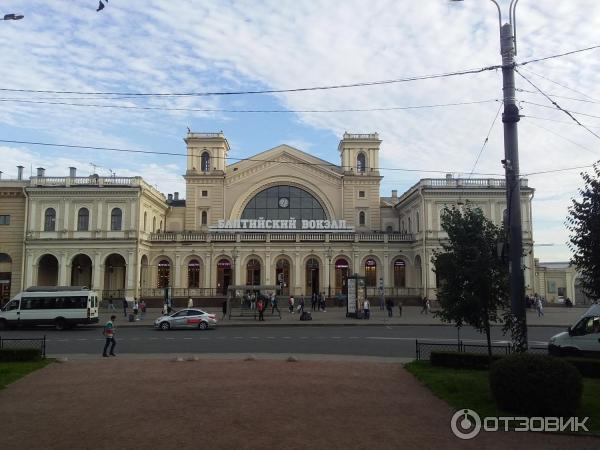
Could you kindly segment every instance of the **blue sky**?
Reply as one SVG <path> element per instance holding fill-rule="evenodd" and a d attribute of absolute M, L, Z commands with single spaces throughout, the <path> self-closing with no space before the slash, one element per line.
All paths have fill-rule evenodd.
<path fill-rule="evenodd" d="M 196 1 L 110 0 L 103 12 L 96 13 L 97 0 L 18 1 L 4 0 L 0 12 L 25 14 L 21 21 L 0 21 L 0 88 L 88 92 L 165 93 L 282 89 L 374 81 L 484 67 L 500 63 L 497 12 L 489 0 L 472 0 L 456 3 L 440 0 L 413 2 L 350 0 L 262 1 Z M 186 97 L 123 97 L 0 91 L 0 139 L 185 153 L 184 138 L 188 125 L 193 131 L 223 131 L 231 144 L 231 158 L 247 157 L 280 144 L 288 144 L 337 164 L 337 144 L 343 132 L 379 132 L 382 141 L 380 166 L 424 171 L 383 171 L 382 196 L 390 195 L 391 189 L 405 190 L 421 178 L 443 177 L 446 172 L 468 177 L 499 108 L 502 79 L 498 70 L 479 74 L 347 89 L 263 95 Z M 48 175 L 67 175 L 69 165 L 77 166 L 79 175 L 90 175 L 94 163 L 99 174 L 141 175 L 164 192 L 184 191 L 185 157 L 147 155 L 0 143 L 0 169 L 5 177 L 15 177 L 18 163 L 29 169 L 44 166 Z M 598 139 L 572 123 L 522 80 L 517 78 L 523 118 L 519 125 L 521 172 L 526 173 L 588 165 L 600 159 Z M 540 2 L 521 0 L 517 9 L 519 62 L 599 44 L 600 1 L 576 0 L 568 2 Z M 522 73 L 565 108 L 582 114 L 575 116 L 598 134 L 600 127 L 597 89 L 600 84 L 599 49 L 525 66 Z M 536 247 L 535 255 L 545 262 L 569 259 L 564 224 L 569 200 L 582 184 L 578 170 L 526 176 L 536 191 L 534 202 L 534 238 L 536 243 L 554 245 Z M 503 145 L 501 120 L 496 120 L 474 172 L 502 176 Z M 141 110 L 27 103 L 33 101 L 164 108 L 286 110 L 278 114 Z M 476 101 L 470 105 L 389 111 L 329 113 L 289 112 L 310 109 L 364 109 L 432 105 Z M 506 13 L 509 1 L 500 1 Z"/>

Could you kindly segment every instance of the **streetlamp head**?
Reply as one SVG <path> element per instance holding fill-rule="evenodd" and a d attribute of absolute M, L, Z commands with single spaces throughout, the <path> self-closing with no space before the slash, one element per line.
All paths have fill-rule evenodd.
<path fill-rule="evenodd" d="M 20 20 L 24 18 L 24 15 L 18 14 L 5 14 L 3 18 L 3 20 Z"/>

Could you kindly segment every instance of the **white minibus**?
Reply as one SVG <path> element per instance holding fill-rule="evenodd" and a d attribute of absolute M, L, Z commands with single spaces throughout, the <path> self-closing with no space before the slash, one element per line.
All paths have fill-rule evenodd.
<path fill-rule="evenodd" d="M 57 286 L 55 287 L 31 287 L 18 294 L 0 310 L 0 330 L 12 327 L 39 325 L 52 325 L 58 330 L 63 330 L 81 324 L 98 323 L 98 295 L 86 287 L 68 286 Z"/>
<path fill-rule="evenodd" d="M 596 304 L 591 306 L 573 326 L 569 326 L 566 332 L 562 332 L 552 337 L 549 343 L 549 353 L 558 356 L 585 356 L 600 357 L 600 304 Z"/>

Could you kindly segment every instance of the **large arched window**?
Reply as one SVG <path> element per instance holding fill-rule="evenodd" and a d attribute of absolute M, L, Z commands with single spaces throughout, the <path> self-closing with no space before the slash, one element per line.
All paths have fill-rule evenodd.
<path fill-rule="evenodd" d="M 364 154 L 365 153 L 359 153 L 357 157 L 357 164 L 356 168 L 359 173 L 365 172 L 366 168 L 366 158 Z"/>
<path fill-rule="evenodd" d="M 111 212 L 111 228 L 109 228 L 113 231 L 120 231 L 122 228 L 122 210 L 119 208 L 113 208 Z"/>
<path fill-rule="evenodd" d="M 198 260 L 194 259 L 188 263 L 188 288 L 200 288 L 200 264 Z"/>
<path fill-rule="evenodd" d="M 201 171 L 205 172 L 209 172 L 210 170 L 210 154 L 206 151 L 202 153 L 201 158 Z"/>
<path fill-rule="evenodd" d="M 77 229 L 77 231 L 88 231 L 89 227 L 89 210 L 86 208 L 80 208 L 78 212 Z"/>
<path fill-rule="evenodd" d="M 359 224 L 360 226 L 364 226 L 366 222 L 366 218 L 364 210 L 359 213 Z"/>
<path fill-rule="evenodd" d="M 56 227 L 56 212 L 54 208 L 47 208 L 45 212 L 44 229 L 44 231 L 55 231 Z"/>
<path fill-rule="evenodd" d="M 261 268 L 260 263 L 257 259 L 251 259 L 247 264 L 247 274 L 246 285 L 260 285 L 261 272 Z"/>
<path fill-rule="evenodd" d="M 167 260 L 162 260 L 158 263 L 157 278 L 157 287 L 162 288 L 166 287 L 170 285 L 170 262 Z"/>
<path fill-rule="evenodd" d="M 394 261 L 393 271 L 394 281 L 394 287 L 398 288 L 406 286 L 406 266 L 404 261 L 400 259 Z"/>
<path fill-rule="evenodd" d="M 365 282 L 366 286 L 371 287 L 375 287 L 377 284 L 377 265 L 375 259 L 370 258 L 365 261 Z"/>
<path fill-rule="evenodd" d="M 328 219 L 320 202 L 312 195 L 308 192 L 295 186 L 284 186 L 271 187 L 264 190 L 255 195 L 247 204 L 242 214 L 241 219 L 257 219 L 262 218 L 266 220 L 288 220 L 295 217 L 297 229 L 301 227 L 301 220 L 321 220 Z"/>

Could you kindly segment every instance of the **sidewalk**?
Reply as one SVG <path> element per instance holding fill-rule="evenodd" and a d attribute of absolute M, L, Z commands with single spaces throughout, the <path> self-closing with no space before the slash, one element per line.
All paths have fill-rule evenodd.
<path fill-rule="evenodd" d="M 222 312 L 220 308 L 209 307 L 205 308 L 195 305 L 207 312 L 215 314 L 219 320 L 218 326 L 329 326 L 333 325 L 364 326 L 425 326 L 438 325 L 454 326 L 450 324 L 445 324 L 431 314 L 420 314 L 421 307 L 411 306 L 404 306 L 402 317 L 398 317 L 398 307 L 394 308 L 392 317 L 387 317 L 387 310 L 381 311 L 378 307 L 371 310 L 371 318 L 367 320 L 360 320 L 346 317 L 346 307 L 329 307 L 326 312 L 318 311 L 312 312 L 313 321 L 299 321 L 300 313 L 290 314 L 285 307 L 281 307 L 281 319 L 276 315 L 271 315 L 269 308 L 265 313 L 265 322 L 260 322 L 252 317 L 233 317 L 221 320 Z M 538 318 L 535 310 L 527 310 L 527 322 L 529 326 L 564 327 L 571 325 L 585 312 L 587 308 L 564 308 L 554 307 L 544 309 L 544 316 Z M 154 326 L 154 320 L 163 314 L 159 308 L 148 309 L 143 320 L 128 322 L 124 316 L 122 309 L 114 312 L 117 317 L 119 327 L 128 326 Z M 102 326 L 109 318 L 111 312 L 101 308 L 98 326 Z"/>

